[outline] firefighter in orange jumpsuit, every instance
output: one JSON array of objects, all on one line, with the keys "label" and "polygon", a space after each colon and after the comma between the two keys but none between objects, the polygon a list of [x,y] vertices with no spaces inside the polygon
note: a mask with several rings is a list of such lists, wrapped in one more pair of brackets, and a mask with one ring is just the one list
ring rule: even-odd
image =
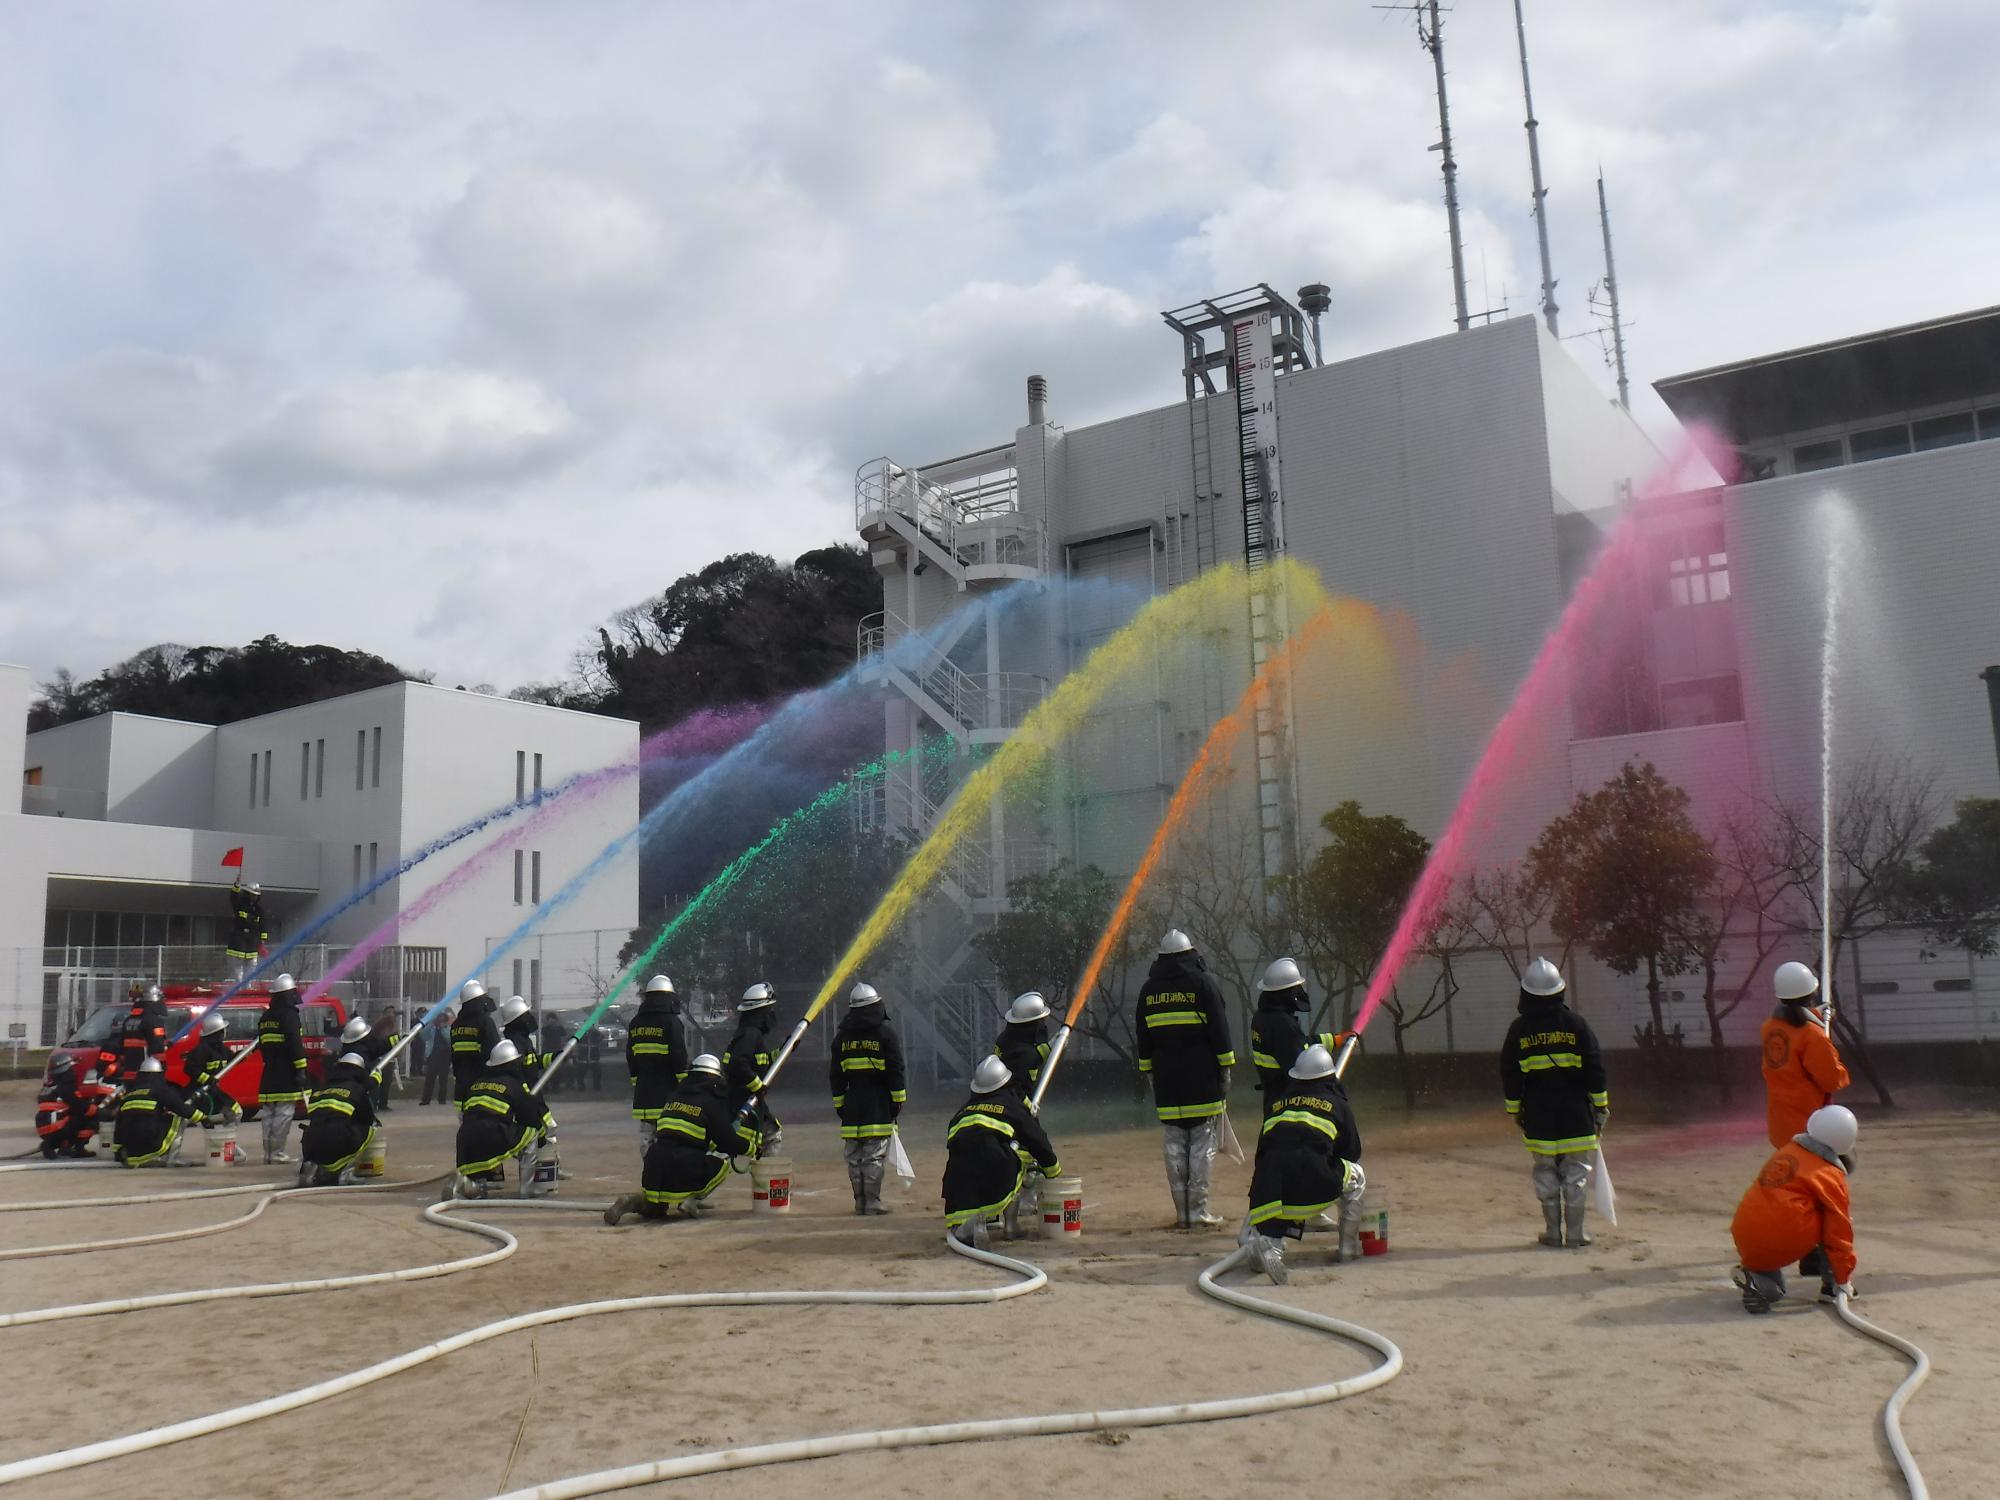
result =
[{"label": "firefighter in orange jumpsuit", "polygon": [[1771,1146],[1781,1149],[1806,1129],[1808,1116],[1831,1102],[1833,1095],[1848,1085],[1850,1078],[1828,1033],[1830,1010],[1815,974],[1803,963],[1789,962],[1780,966],[1773,977],[1778,1006],[1761,1028],[1762,1069],[1767,1091],[1767,1127]]},{"label": "firefighter in orange jumpsuit", "polygon": [[1855,1294],[1853,1280],[1856,1264],[1848,1182],[1858,1127],[1854,1115],[1843,1106],[1829,1105],[1814,1111],[1804,1131],[1773,1154],[1740,1202],[1731,1227],[1740,1262],[1732,1275],[1747,1313],[1762,1314],[1787,1295],[1783,1266],[1799,1258],[1802,1271],[1817,1258],[1822,1299]]}]

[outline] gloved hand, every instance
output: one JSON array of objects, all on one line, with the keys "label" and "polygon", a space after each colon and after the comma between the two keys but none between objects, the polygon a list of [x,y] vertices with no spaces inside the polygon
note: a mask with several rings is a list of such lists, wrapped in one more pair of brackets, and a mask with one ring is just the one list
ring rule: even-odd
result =
[{"label": "gloved hand", "polygon": [[1602,1133],[1610,1116],[1609,1108],[1594,1108],[1592,1112],[1594,1132]]}]

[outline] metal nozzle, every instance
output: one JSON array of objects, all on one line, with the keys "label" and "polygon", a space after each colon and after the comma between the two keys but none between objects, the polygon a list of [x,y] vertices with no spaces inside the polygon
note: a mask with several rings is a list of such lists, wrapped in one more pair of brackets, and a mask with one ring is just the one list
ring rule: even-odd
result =
[{"label": "metal nozzle", "polygon": [[1360,1038],[1358,1032],[1349,1036],[1334,1059],[1334,1076],[1338,1078],[1342,1076],[1359,1044]]}]

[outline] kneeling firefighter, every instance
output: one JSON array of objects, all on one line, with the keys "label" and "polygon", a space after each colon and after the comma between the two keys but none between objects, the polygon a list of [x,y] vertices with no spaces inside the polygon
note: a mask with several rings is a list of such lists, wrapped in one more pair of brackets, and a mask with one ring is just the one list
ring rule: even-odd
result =
[{"label": "kneeling firefighter", "polygon": [[632,1095],[632,1113],[638,1124],[642,1162],[651,1146],[662,1110],[689,1070],[689,1056],[681,1003],[670,977],[661,973],[647,981],[643,997],[627,1029],[626,1052]]},{"label": "kneeling firefighter", "polygon": [[301,1138],[300,1186],[347,1185],[355,1180],[357,1161],[374,1138],[380,1122],[373,1105],[373,1090],[379,1078],[361,1052],[349,1050],[341,1055],[309,1102],[307,1123]]},{"label": "kneeling firefighter", "polygon": [[37,1093],[35,1124],[41,1155],[46,1159],[92,1157],[88,1144],[95,1133],[95,1101],[85,1091],[86,1087],[78,1078],[73,1058],[66,1053],[59,1053],[51,1060],[49,1081]]},{"label": "kneeling firefighter", "polygon": [[[531,1093],[543,1098],[537,1086],[554,1057],[554,1053],[541,1051],[539,1047],[540,1030],[531,1011],[530,1002],[520,995],[513,995],[499,1006],[495,1015],[504,1039],[513,1042],[520,1057],[524,1078]],[[567,1178],[571,1175],[560,1168],[557,1120],[544,1099],[543,1136],[539,1159],[542,1163],[553,1165],[559,1178]]]},{"label": "kneeling firefighter", "polygon": [[1365,1187],[1360,1136],[1331,1052],[1321,1044],[1306,1046],[1288,1072],[1289,1088],[1267,1102],[1267,1112],[1261,1126],[1250,1191],[1250,1210],[1240,1238],[1275,1284],[1285,1283],[1284,1239],[1300,1237],[1308,1225],[1339,1203],[1337,1260],[1344,1262],[1359,1258],[1360,1199]]},{"label": "kneeling firefighter", "polygon": [[854,985],[848,999],[848,1008],[833,1042],[829,1070],[830,1086],[839,1120],[845,1159],[857,1215],[884,1215],[892,1211],[881,1202],[890,1146],[906,1096],[906,1078],[900,1042],[889,1024],[879,991],[863,981]]},{"label": "kneeling firefighter", "polygon": [[1545,1229],[1538,1242],[1544,1246],[1580,1248],[1594,1243],[1585,1226],[1591,1157],[1609,1115],[1608,1080],[1598,1041],[1587,1022],[1563,1002],[1567,984],[1554,964],[1537,957],[1522,975],[1518,1014],[1503,1041],[1500,1063],[1505,1108],[1518,1124],[1533,1160],[1532,1181],[1544,1213]]},{"label": "kneeling firefighter", "polygon": [[184,1093],[167,1079],[159,1058],[148,1056],[139,1064],[135,1080],[128,1085],[120,1106],[114,1131],[114,1154],[125,1167],[136,1168],[154,1165],[170,1167],[176,1165],[184,1142],[183,1127],[191,1118],[198,1124],[202,1118],[188,1101]]},{"label": "kneeling firefighter", "polygon": [[202,1017],[197,1041],[185,1055],[182,1063],[188,1079],[188,1098],[202,1116],[205,1133],[221,1126],[232,1126],[242,1117],[241,1107],[224,1093],[216,1081],[231,1057],[226,1041],[226,1021],[220,1007],[213,1007]]},{"label": "kneeling firefighter", "polygon": [[515,1044],[503,1039],[492,1048],[481,1075],[471,1084],[464,1102],[456,1143],[456,1173],[445,1197],[485,1198],[491,1186],[504,1181],[504,1164],[511,1159],[518,1159],[518,1197],[535,1196],[534,1172],[547,1118],[546,1105],[529,1090]]},{"label": "kneeling firefighter", "polygon": [[1747,1312],[1762,1315],[1788,1294],[1783,1266],[1796,1259],[1803,1275],[1818,1274],[1822,1300],[1833,1300],[1838,1294],[1855,1295],[1853,1280],[1856,1264],[1849,1186],[1859,1122],[1845,1106],[1826,1105],[1813,1112],[1803,1130],[1771,1156],[1741,1200],[1730,1228],[1740,1259],[1732,1277]]},{"label": "kneeling firefighter", "polygon": [[1187,934],[1174,928],[1165,933],[1138,1002],[1136,1030],[1139,1070],[1152,1078],[1156,1112],[1164,1130],[1164,1159],[1179,1228],[1216,1228],[1225,1221],[1209,1209],[1211,1169],[1220,1144],[1230,1073],[1236,1062],[1222,994]]},{"label": "kneeling firefighter", "polygon": [[1041,1124],[1018,1093],[1009,1088],[1012,1073],[996,1056],[978,1062],[971,1083],[971,1097],[951,1119],[946,1132],[947,1157],[943,1185],[947,1228],[962,1242],[984,1249],[988,1241],[987,1222],[1006,1213],[1021,1191],[1030,1160],[1046,1179],[1062,1175],[1058,1157]]},{"label": "kneeling firefighter", "polygon": [[674,1212],[693,1218],[706,1211],[708,1197],[733,1171],[747,1171],[747,1160],[759,1155],[760,1142],[753,1124],[740,1118],[738,1109],[732,1106],[721,1062],[710,1053],[694,1057],[686,1076],[660,1111],[657,1130],[644,1162],[641,1193],[620,1196],[605,1210],[605,1223],[616,1226],[630,1212],[658,1220]]}]

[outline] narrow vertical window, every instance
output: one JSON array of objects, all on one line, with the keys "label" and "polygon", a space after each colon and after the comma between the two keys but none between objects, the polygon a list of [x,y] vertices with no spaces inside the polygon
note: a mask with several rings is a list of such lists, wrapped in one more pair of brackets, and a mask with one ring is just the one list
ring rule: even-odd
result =
[{"label": "narrow vertical window", "polygon": [[253,751],[250,760],[251,773],[249,780],[249,806],[254,809],[257,803],[257,768],[258,756]]},{"label": "narrow vertical window", "polygon": [[542,852],[537,850],[531,853],[531,902],[539,907],[542,900]]},{"label": "narrow vertical window", "polygon": [[371,783],[372,787],[379,788],[381,784],[382,746],[382,727],[376,726],[372,732],[372,762]]},{"label": "narrow vertical window", "polygon": [[515,958],[512,962],[512,976],[511,993],[516,994],[522,993],[523,961]]},{"label": "narrow vertical window", "polygon": [[310,782],[311,742],[308,740],[301,743],[300,782],[299,797],[302,802],[308,799]]},{"label": "narrow vertical window", "polygon": [[362,884],[363,848],[361,844],[357,843],[352,848],[352,888],[358,891]]},{"label": "narrow vertical window", "polygon": [[[379,844],[371,841],[368,846],[368,877],[372,887],[378,873]],[[368,901],[371,905],[375,904],[376,896],[372,890]]]},{"label": "narrow vertical window", "polygon": [[513,904],[522,905],[524,884],[524,852],[516,849],[513,858]]},{"label": "narrow vertical window", "polygon": [[263,754],[262,779],[262,804],[265,808],[270,806],[272,765],[273,751],[267,749]]},{"label": "narrow vertical window", "polygon": [[538,802],[543,788],[543,754],[538,752],[533,755],[533,776],[532,789]]},{"label": "narrow vertical window", "polygon": [[529,976],[529,988],[524,994],[530,1001],[538,1013],[541,1001],[541,978],[542,960],[538,958],[528,960]]},{"label": "narrow vertical window", "polygon": [[326,741],[320,737],[315,743],[314,796],[318,800],[324,797],[324,782]]},{"label": "narrow vertical window", "polygon": [[516,787],[515,798],[517,802],[524,800],[526,793],[526,759],[527,755],[526,751],[516,750]]},{"label": "narrow vertical window", "polygon": [[367,732],[358,728],[357,733],[355,772],[355,790],[364,790],[367,746]]}]

